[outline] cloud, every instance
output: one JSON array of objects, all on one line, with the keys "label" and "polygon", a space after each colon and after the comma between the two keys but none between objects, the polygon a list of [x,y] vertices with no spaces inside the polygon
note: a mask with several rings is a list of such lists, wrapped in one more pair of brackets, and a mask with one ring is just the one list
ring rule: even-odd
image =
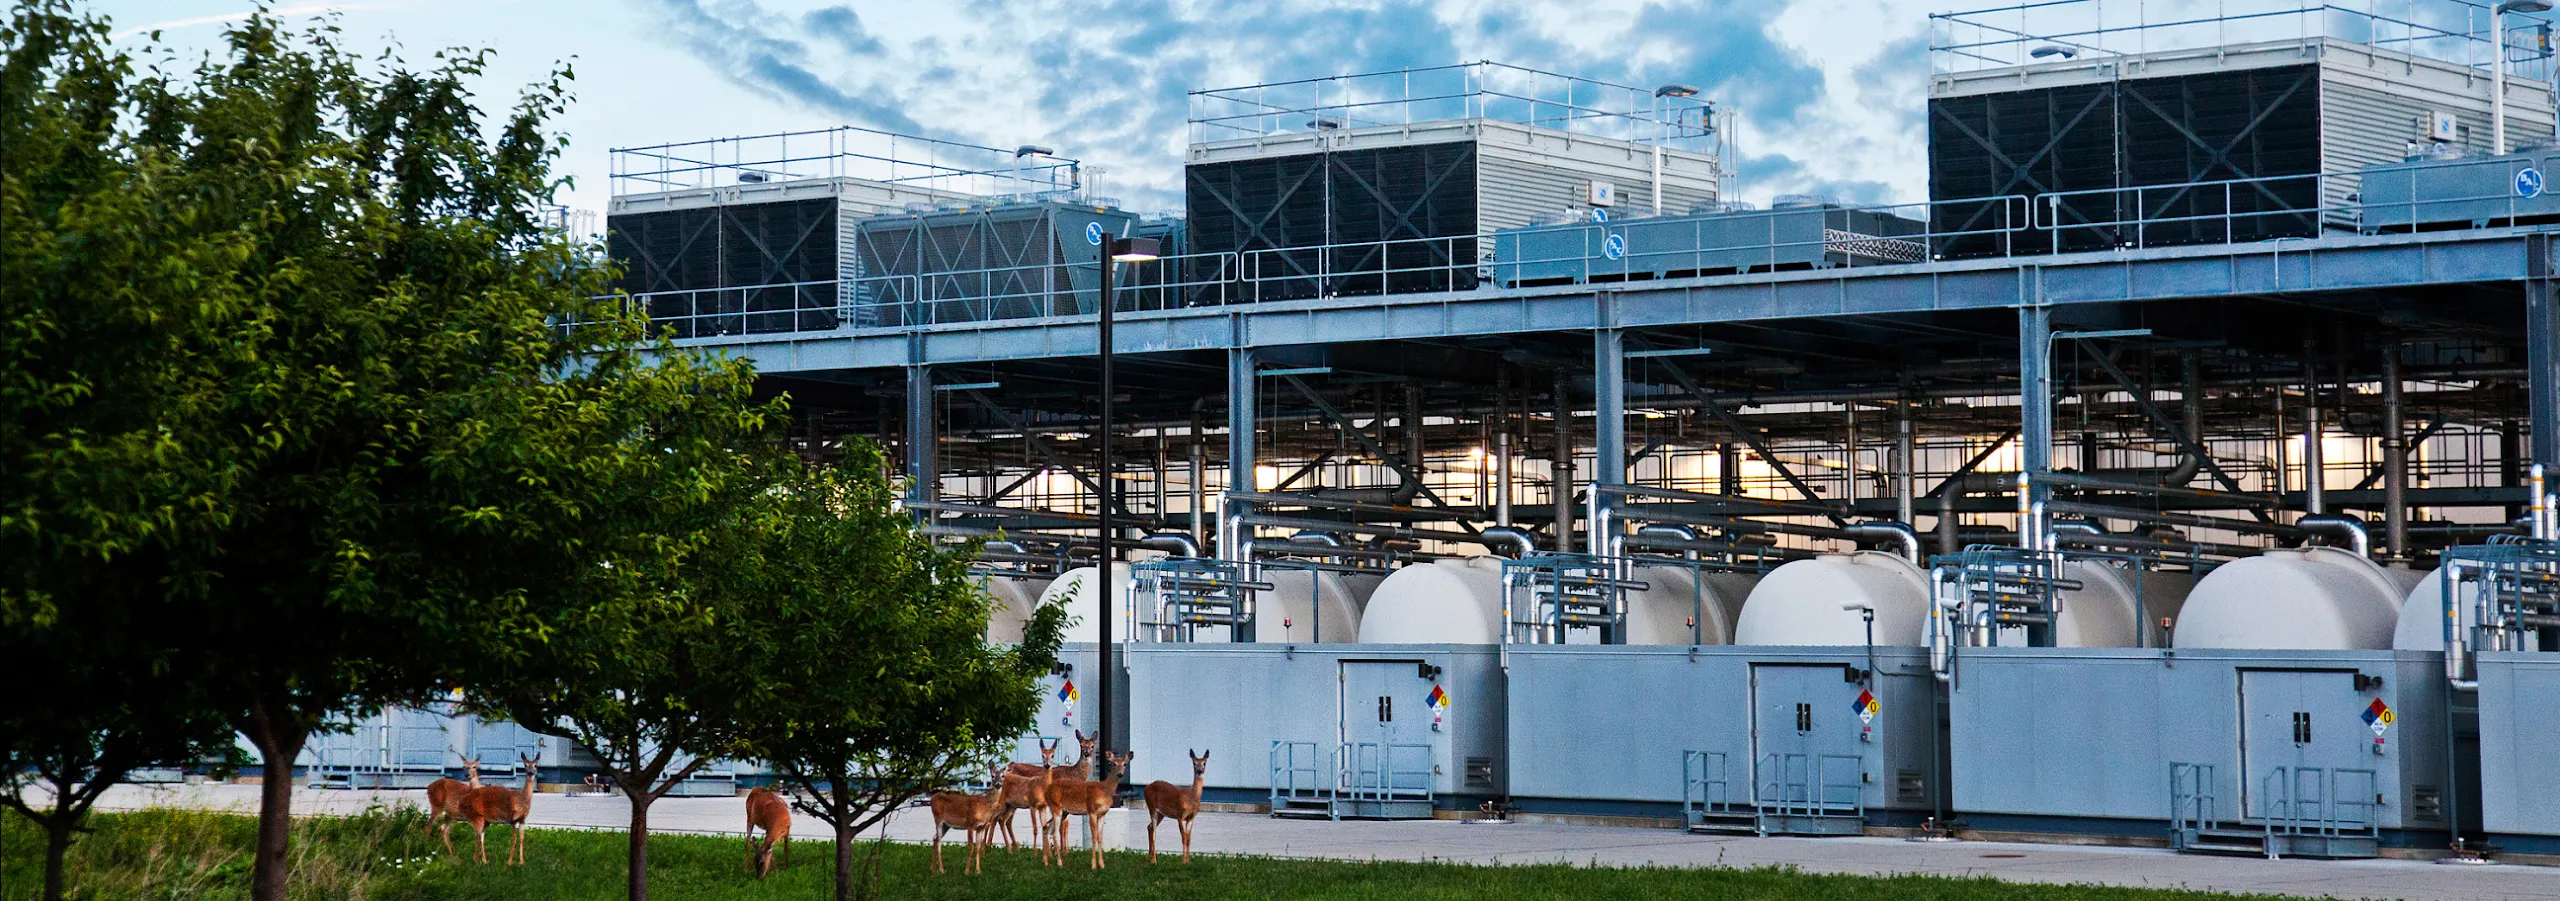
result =
[{"label": "cloud", "polygon": [[[116,31],[111,34],[111,40],[122,40],[126,38],[205,25],[244,21],[259,13],[255,9],[237,12],[167,20]],[[376,8],[387,5],[383,3],[343,2],[279,7],[266,10],[266,16],[281,19]]]},{"label": "cloud", "polygon": [[[735,84],[764,95],[782,98],[882,129],[914,133],[923,130],[919,122],[908,115],[895,89],[875,81],[842,83],[813,69],[811,48],[798,40],[765,33],[755,24],[770,17],[751,3],[725,5],[720,13],[706,8],[697,0],[652,0],[652,4],[683,42],[683,47]],[[843,45],[859,46],[868,39],[851,10],[839,8],[814,12],[802,20],[811,30]]]}]

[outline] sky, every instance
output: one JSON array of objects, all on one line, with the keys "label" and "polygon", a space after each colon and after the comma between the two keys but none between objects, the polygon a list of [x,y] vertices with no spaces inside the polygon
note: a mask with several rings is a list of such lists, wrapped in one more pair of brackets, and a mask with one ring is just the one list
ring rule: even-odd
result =
[{"label": "sky", "polygon": [[[563,203],[601,212],[610,196],[608,149],[851,125],[999,147],[1040,144],[1084,161],[1097,190],[1143,212],[1179,208],[1189,90],[1487,60],[1631,85],[1688,84],[1738,119],[1740,199],[1764,203],[1777,194],[1812,193],[1854,203],[1910,202],[1926,198],[1925,117],[1931,14],[1954,0],[1190,0],[872,0],[850,3],[759,0],[273,0],[275,12],[299,23],[330,16],[350,46],[369,55],[388,49],[418,63],[449,47],[488,48],[496,53],[483,87],[484,109],[507,106],[518,88],[568,63],[578,103],[555,124],[570,141],[562,166],[575,182]],[[131,48],[159,39],[181,57],[205,52],[254,4],[241,0],[92,0]],[[2092,0],[2088,5],[2113,24],[2133,15],[2167,18],[2232,0]]]}]

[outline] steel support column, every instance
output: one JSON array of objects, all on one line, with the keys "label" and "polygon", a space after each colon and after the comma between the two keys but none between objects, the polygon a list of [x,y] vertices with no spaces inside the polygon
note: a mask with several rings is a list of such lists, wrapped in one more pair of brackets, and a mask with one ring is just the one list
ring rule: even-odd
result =
[{"label": "steel support column", "polygon": [[[2030,473],[2049,471],[2052,463],[2054,394],[2051,369],[2052,333],[2049,308],[2038,306],[2019,307],[2019,349],[2021,373],[2021,423],[2020,440],[2022,469]],[[2042,485],[2036,484],[2036,493],[2041,496],[2044,492]]]},{"label": "steel support column", "polygon": [[1628,459],[1625,443],[1625,346],[1623,329],[1595,329],[1594,356],[1595,470],[1591,478],[1593,484],[1624,484],[1627,480]]},{"label": "steel support column", "polygon": [[[2530,414],[2528,429],[2531,446],[2530,461],[2550,467],[2560,466],[2560,309],[2555,309],[2551,280],[2535,278],[2523,282],[2526,295]],[[2543,261],[2537,258],[2535,270],[2541,270]]]},{"label": "steel support column", "polygon": [[2408,435],[2405,426],[2401,361],[2399,348],[2395,345],[2383,348],[2383,376],[2384,420],[2382,426],[2383,479],[2385,498],[2385,548],[2390,561],[2408,560],[2408,509],[2406,495],[2408,472]]},{"label": "steel support column", "polygon": [[1228,450],[1226,491],[1258,491],[1255,481],[1257,454],[1256,420],[1259,401],[1256,351],[1249,348],[1239,348],[1228,351]]},{"label": "steel support column", "polygon": [[930,366],[910,366],[907,371],[906,394],[906,474],[909,480],[908,496],[909,500],[930,501],[938,499],[938,434],[934,412],[935,390]]}]

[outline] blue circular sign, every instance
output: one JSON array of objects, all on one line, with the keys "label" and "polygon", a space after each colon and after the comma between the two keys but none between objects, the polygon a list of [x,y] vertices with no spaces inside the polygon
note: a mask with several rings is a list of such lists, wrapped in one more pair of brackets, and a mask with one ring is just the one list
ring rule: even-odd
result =
[{"label": "blue circular sign", "polygon": [[1609,212],[1605,209],[1593,209],[1592,216],[1594,222],[1604,223],[1608,221],[1609,217]]},{"label": "blue circular sign", "polygon": [[2544,177],[2536,167],[2526,166],[2517,172],[2514,179],[2514,186],[2517,196],[2524,198],[2534,198],[2540,196],[2544,189]]},{"label": "blue circular sign", "polygon": [[1621,260],[1625,255],[1626,250],[1624,237],[1619,234],[1608,234],[1603,243],[1602,252],[1609,260]]},{"label": "blue circular sign", "polygon": [[1097,222],[1090,222],[1085,229],[1085,236],[1089,244],[1099,246],[1103,243],[1106,233],[1102,225]]}]

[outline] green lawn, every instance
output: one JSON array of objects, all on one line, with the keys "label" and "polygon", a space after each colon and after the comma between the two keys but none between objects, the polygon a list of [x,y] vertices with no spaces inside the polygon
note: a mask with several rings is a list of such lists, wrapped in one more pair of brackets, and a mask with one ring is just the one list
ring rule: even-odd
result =
[{"label": "green lawn", "polygon": [[[2238,897],[2191,892],[2095,887],[2056,887],[1923,877],[1879,878],[1804,874],[1785,870],[1597,869],[1555,865],[1500,867],[1403,863],[1358,863],[1202,856],[1186,867],[1169,860],[1151,867],[1141,854],[1115,853],[1105,871],[1043,869],[1031,853],[990,852],[987,874],[966,877],[956,872],[961,855],[946,848],[955,872],[940,877],[926,872],[927,849],[892,845],[883,864],[883,897],[993,899],[1168,898],[1519,899],[1572,898],[1859,899],[1960,899],[2125,901]],[[537,830],[530,837],[527,866],[480,865],[449,858],[420,834],[421,815],[407,811],[306,821],[296,832],[296,898],[449,901],[488,899],[622,899],[625,842],[620,834]],[[96,830],[73,851],[74,898],[223,900],[246,897],[248,848],[255,826],[247,817],[198,811],[158,810],[97,817]],[[830,848],[818,842],[797,842],[791,866],[760,883],[744,875],[742,846],[737,838],[671,835],[653,839],[653,896],[676,901],[825,898],[829,887]],[[40,841],[32,826],[10,815],[0,842],[0,901],[30,898],[35,889]],[[502,829],[491,828],[492,855],[497,856]],[[465,831],[457,848],[470,853]]]}]

